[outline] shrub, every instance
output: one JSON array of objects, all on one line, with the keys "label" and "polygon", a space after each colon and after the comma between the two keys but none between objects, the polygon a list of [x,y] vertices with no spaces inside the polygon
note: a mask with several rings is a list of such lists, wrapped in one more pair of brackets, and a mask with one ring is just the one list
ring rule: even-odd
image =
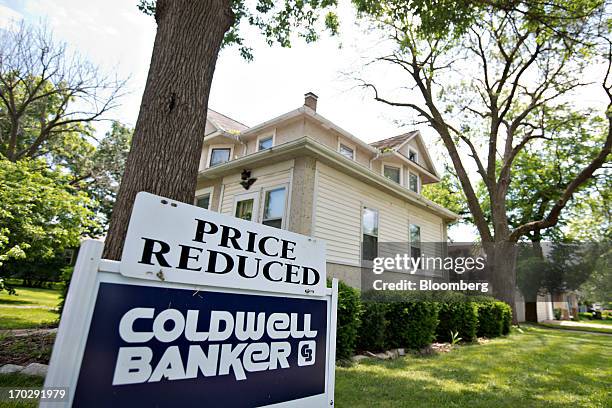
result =
[{"label": "shrub", "polygon": [[61,269],[60,279],[61,279],[61,287],[60,299],[61,301],[58,307],[58,311],[60,318],[64,308],[67,295],[74,268],[70,266]]},{"label": "shrub", "polygon": [[361,350],[374,351],[381,351],[386,348],[385,339],[388,326],[388,322],[386,318],[388,307],[387,303],[377,302],[365,302],[363,305],[363,313],[361,319],[361,326],[358,338],[357,348]]},{"label": "shrub", "polygon": [[512,309],[508,304],[504,302],[498,301],[495,305],[502,310],[502,335],[506,335],[510,333],[511,326],[512,322]]},{"label": "shrub", "polygon": [[336,359],[347,359],[351,357],[355,349],[361,323],[361,316],[362,310],[359,291],[351,287],[340,281],[338,291],[337,325],[336,354]]},{"label": "shrub", "polygon": [[555,320],[561,320],[562,314],[562,310],[559,308],[555,308],[554,311],[554,316]]},{"label": "shrub", "polygon": [[510,306],[503,302],[494,300],[480,299],[478,302],[478,336],[491,338],[500,336],[500,335],[509,333],[511,324],[512,314]]},{"label": "shrub", "polygon": [[388,324],[387,336],[385,341],[388,346],[395,348],[397,347],[419,349],[431,344],[435,339],[438,322],[438,311],[439,307],[436,302],[428,301],[419,301],[408,299],[403,301],[399,301],[388,304],[387,318]]},{"label": "shrub", "polygon": [[437,329],[437,336],[438,340],[443,341],[450,342],[452,339],[451,331],[457,333],[459,337],[466,341],[471,341],[476,338],[478,325],[478,305],[472,302],[457,298],[457,299],[445,301],[440,303],[440,309],[438,315],[439,323]]}]

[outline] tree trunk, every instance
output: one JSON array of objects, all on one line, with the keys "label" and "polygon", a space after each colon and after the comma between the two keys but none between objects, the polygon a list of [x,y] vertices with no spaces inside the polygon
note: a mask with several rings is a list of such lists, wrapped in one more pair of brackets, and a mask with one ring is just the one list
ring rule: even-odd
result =
[{"label": "tree trunk", "polygon": [[148,76],[125,170],[111,218],[103,256],[109,259],[120,260],[128,224],[136,194],[142,190],[183,202],[192,202],[195,192],[199,161],[203,142],[209,93],[218,54],[225,33],[234,23],[230,0],[157,0],[155,17],[158,26]]},{"label": "tree trunk", "polygon": [[515,299],[516,293],[516,267],[517,245],[516,243],[504,241],[493,243],[485,243],[485,248],[487,255],[487,263],[489,266],[489,278],[493,288],[493,296],[499,300],[506,302],[512,307],[512,319],[514,324],[518,323],[517,318]]}]

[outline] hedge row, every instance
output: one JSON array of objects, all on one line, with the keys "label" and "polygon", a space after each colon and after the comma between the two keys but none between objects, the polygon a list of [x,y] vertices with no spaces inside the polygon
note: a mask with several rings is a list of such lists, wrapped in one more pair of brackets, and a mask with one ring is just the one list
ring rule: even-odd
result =
[{"label": "hedge row", "polygon": [[452,333],[456,333],[464,341],[473,341],[477,336],[492,338],[509,333],[512,319],[511,308],[505,303],[489,297],[471,297],[458,293],[433,294],[429,293],[400,292],[389,294],[376,292],[362,300],[358,290],[340,282],[339,287],[337,342],[336,352],[338,360],[351,357],[356,349],[372,351],[379,351],[391,348],[401,348],[420,349],[436,341],[451,342]]}]

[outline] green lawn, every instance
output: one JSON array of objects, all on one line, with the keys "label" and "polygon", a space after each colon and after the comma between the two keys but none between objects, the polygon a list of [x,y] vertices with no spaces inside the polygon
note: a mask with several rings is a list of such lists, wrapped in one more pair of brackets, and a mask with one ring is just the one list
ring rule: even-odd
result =
[{"label": "green lawn", "polygon": [[599,333],[605,333],[612,334],[612,326],[609,328],[595,327],[591,327],[587,325],[581,325],[580,322],[572,322],[578,324],[569,326],[564,326],[546,323],[539,323],[539,325],[544,327],[562,330],[568,330],[581,331]]},{"label": "green lawn", "polygon": [[516,332],[505,338],[495,339],[486,344],[463,346],[448,353],[427,357],[410,356],[389,362],[373,361],[363,362],[349,368],[338,367],[336,373],[336,406],[343,407],[574,407],[612,407],[610,384],[612,376],[612,336],[586,333],[575,333],[526,326],[521,333]]},{"label": "green lawn", "polygon": [[[43,387],[44,379],[37,377],[18,374],[6,374],[4,375],[0,375],[0,387],[22,388],[33,387]],[[38,402],[16,402],[0,401],[0,408],[6,408],[38,407]]]},{"label": "green lawn", "polygon": [[10,295],[5,292],[0,293],[0,329],[18,329],[27,328],[46,327],[54,325],[58,318],[58,314],[54,310],[58,305],[60,301],[59,296],[59,290],[34,288],[16,287],[17,295]]}]

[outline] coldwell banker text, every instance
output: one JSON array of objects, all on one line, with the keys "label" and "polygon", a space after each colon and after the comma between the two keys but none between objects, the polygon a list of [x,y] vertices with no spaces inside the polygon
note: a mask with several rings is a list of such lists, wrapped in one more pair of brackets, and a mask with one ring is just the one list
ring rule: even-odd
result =
[{"label": "coldwell banker text", "polygon": [[[172,381],[197,378],[200,373],[205,377],[228,375],[232,369],[236,380],[245,380],[248,372],[255,372],[290,368],[290,360],[296,361],[298,366],[307,366],[315,363],[316,342],[310,339],[317,337],[317,330],[311,330],[311,315],[294,313],[232,312],[221,310],[212,310],[207,318],[210,322],[208,331],[198,331],[200,310],[187,310],[186,315],[176,309],[166,309],[158,313],[152,308],[137,307],[126,312],[120,320],[119,333],[122,340],[130,345],[119,348],[112,384],[117,385],[158,382],[165,378]],[[145,345],[153,339],[161,343],[172,343],[183,337],[190,343],[188,350],[183,356],[178,345],[166,347],[161,356],[155,356],[152,348]],[[152,330],[142,331],[133,329],[138,320],[152,323]],[[302,339],[296,350],[292,350],[291,344],[287,339]],[[226,341],[234,337],[240,342],[235,344]],[[290,359],[291,353],[298,353],[297,358]],[[272,341],[260,341],[265,336]]]},{"label": "coldwell banker text", "polygon": [[251,279],[261,277],[270,282],[283,282],[291,284],[310,286],[317,285],[321,279],[320,271],[312,267],[295,264],[295,257],[296,242],[272,235],[250,230],[243,233],[237,228],[208,220],[194,219],[192,241],[173,246],[162,240],[142,236],[142,249],[139,264],[174,268],[180,270],[221,275],[235,272],[240,278]]}]

